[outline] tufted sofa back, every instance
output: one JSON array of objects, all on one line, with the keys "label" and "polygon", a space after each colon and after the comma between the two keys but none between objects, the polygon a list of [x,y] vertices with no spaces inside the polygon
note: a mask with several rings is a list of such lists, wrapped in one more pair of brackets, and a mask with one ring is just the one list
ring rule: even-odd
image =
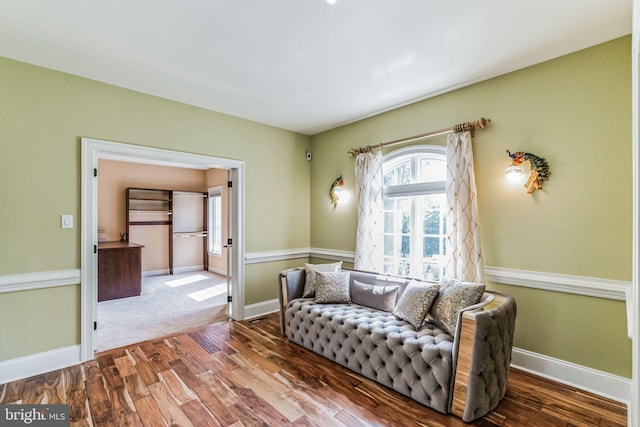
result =
[{"label": "tufted sofa back", "polygon": [[[289,301],[302,297],[305,284],[306,276],[304,267],[299,267],[280,272],[279,277],[279,292],[281,333],[286,336],[284,314],[287,305]],[[412,279],[380,274],[350,269],[342,269],[350,272],[350,286],[352,287],[355,280],[372,285],[385,286],[393,285],[399,287],[396,303]]]}]

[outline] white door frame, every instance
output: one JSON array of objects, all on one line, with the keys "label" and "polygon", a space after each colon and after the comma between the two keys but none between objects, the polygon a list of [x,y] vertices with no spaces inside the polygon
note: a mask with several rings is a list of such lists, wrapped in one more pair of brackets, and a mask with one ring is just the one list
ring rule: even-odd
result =
[{"label": "white door frame", "polygon": [[98,242],[98,192],[97,179],[94,175],[94,169],[98,169],[98,159],[111,157],[124,160],[159,164],[176,167],[194,168],[205,170],[213,168],[230,169],[233,183],[232,189],[234,204],[232,208],[234,215],[232,219],[233,244],[231,249],[232,265],[232,317],[235,321],[244,319],[244,161],[235,160],[120,143],[81,137],[81,313],[81,361],[93,360],[95,343],[93,326],[97,319],[97,254],[93,251]]}]

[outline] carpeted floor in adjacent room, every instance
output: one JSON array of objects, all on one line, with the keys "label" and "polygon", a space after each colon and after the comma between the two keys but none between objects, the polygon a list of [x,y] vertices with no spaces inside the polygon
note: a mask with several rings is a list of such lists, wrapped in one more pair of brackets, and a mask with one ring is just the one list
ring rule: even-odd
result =
[{"label": "carpeted floor in adjacent room", "polygon": [[99,302],[97,310],[98,326],[96,351],[102,351],[202,326],[226,318],[227,283],[225,277],[205,271],[197,271],[171,275],[150,277],[143,278],[142,291],[141,296]]}]

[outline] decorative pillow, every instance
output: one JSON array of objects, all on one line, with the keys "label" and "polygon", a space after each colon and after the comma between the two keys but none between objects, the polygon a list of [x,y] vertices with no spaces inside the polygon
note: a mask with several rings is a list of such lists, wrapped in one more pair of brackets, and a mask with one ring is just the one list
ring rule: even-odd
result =
[{"label": "decorative pillow", "polygon": [[429,285],[412,280],[407,286],[394,309],[393,314],[397,317],[410,323],[416,329],[420,328],[426,315],[431,307],[438,294],[440,286],[436,284],[434,285]]},{"label": "decorative pillow", "polygon": [[316,274],[318,271],[327,272],[341,272],[342,262],[336,262],[338,263],[320,264],[313,264],[305,263],[305,271],[306,273],[305,284],[302,297],[307,298],[314,297],[315,293],[316,285]]},{"label": "decorative pillow", "polygon": [[339,273],[329,272],[317,272],[316,277],[316,282],[315,303],[350,303],[351,301],[349,289],[349,281],[350,273],[348,271]]},{"label": "decorative pillow", "polygon": [[351,299],[353,303],[369,307],[388,312],[393,311],[398,293],[398,286],[378,286],[364,283],[354,280],[353,285],[351,288]]},{"label": "decorative pillow", "polygon": [[485,284],[479,283],[465,282],[445,277],[442,281],[439,293],[431,309],[427,320],[433,323],[451,335],[455,334],[459,312],[464,308],[479,302],[485,290]]}]

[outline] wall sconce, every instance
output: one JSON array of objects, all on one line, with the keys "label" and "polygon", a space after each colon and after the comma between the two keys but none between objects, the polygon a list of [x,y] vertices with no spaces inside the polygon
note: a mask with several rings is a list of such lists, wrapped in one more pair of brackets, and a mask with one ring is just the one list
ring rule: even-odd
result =
[{"label": "wall sconce", "polygon": [[341,190],[344,183],[343,180],[342,176],[337,177],[335,181],[331,184],[329,192],[331,203],[332,204],[334,208],[336,208],[339,198],[335,191],[337,191]]},{"label": "wall sconce", "polygon": [[542,189],[542,183],[549,178],[550,175],[549,166],[546,160],[533,154],[524,152],[518,152],[512,153],[508,150],[506,150],[507,153],[512,160],[512,164],[507,168],[506,173],[507,178],[511,180],[521,180],[524,176],[521,166],[524,161],[530,161],[530,175],[524,186],[529,194],[533,193],[533,191]]}]

